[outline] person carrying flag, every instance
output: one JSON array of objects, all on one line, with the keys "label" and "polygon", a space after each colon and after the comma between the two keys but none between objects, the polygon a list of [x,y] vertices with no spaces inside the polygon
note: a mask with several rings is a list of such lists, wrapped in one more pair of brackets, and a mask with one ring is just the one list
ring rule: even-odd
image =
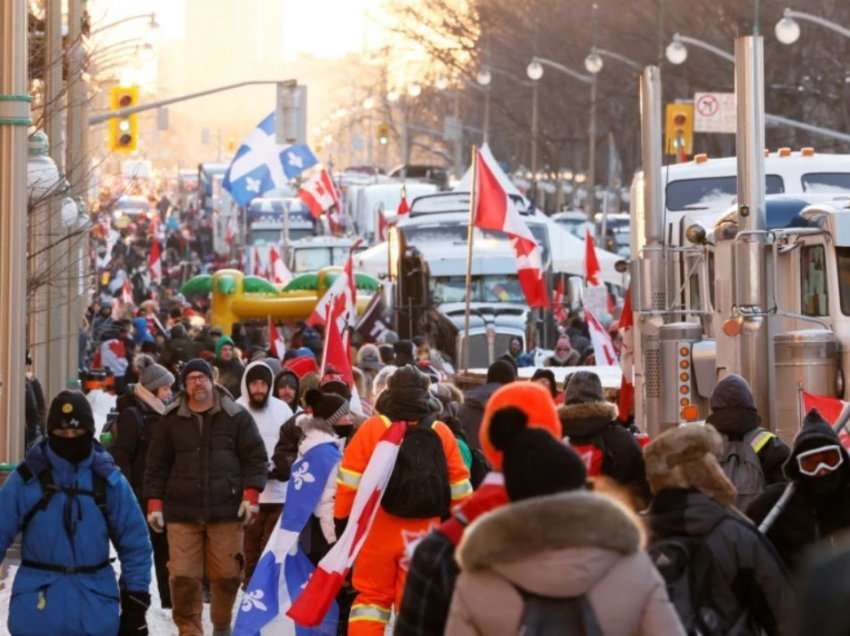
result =
[{"label": "person carrying flag", "polygon": [[[407,426],[392,473],[365,541],[354,563],[352,583],[357,593],[348,618],[348,634],[352,636],[383,635],[393,607],[400,608],[409,561],[409,552],[418,540],[439,524],[440,518],[448,515],[450,506],[464,500],[472,494],[469,475],[454,436],[448,426],[435,419],[439,406],[430,398],[428,378],[411,364],[396,370],[375,406],[380,414],[368,418],[354,435],[345,450],[339,470],[334,515],[342,527],[351,513],[362,476],[376,447],[393,422],[406,422]],[[420,470],[424,465],[430,468],[426,473]]]}]

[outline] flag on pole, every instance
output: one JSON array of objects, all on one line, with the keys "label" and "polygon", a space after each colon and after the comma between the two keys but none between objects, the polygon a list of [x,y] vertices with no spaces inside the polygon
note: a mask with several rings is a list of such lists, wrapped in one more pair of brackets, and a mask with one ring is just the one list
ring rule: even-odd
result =
[{"label": "flag on pole", "polygon": [[286,614],[300,626],[314,627],[322,623],[328,613],[368,535],[382,496],[391,476],[407,424],[395,421],[384,433],[375,448],[361,477],[345,530],[318,565],[302,593],[292,604]]},{"label": "flag on pole", "polygon": [[317,219],[325,212],[335,205],[340,208],[340,199],[332,180],[327,170],[323,167],[320,171],[316,173],[303,183],[298,192],[299,197],[309,209],[313,217]]},{"label": "flag on pole", "polygon": [[153,283],[160,284],[162,283],[162,272],[161,251],[161,247],[158,240],[153,240],[151,246],[148,262],[148,266],[150,278]]},{"label": "flag on pole", "polygon": [[267,273],[266,269],[263,266],[263,261],[259,249],[255,246],[253,251],[252,266],[252,274],[255,276],[266,277]]},{"label": "flag on pole", "polygon": [[382,206],[377,209],[378,220],[378,224],[377,235],[379,241],[383,241],[387,240],[387,236],[388,224],[386,219],[384,207]]},{"label": "flag on pole", "polygon": [[531,231],[498,179],[497,175],[486,156],[479,149],[476,153],[476,164],[474,190],[475,208],[473,212],[473,222],[476,227],[506,233],[511,239],[517,260],[518,276],[523,292],[530,307],[549,307],[549,299],[543,275],[541,251]]},{"label": "flag on pole", "polygon": [[[801,420],[809,410],[816,409],[820,414],[833,428],[842,414],[850,406],[850,402],[828,396],[823,396],[809,393],[805,391],[801,391],[803,412],[801,415]],[[850,433],[846,428],[839,433],[839,439],[842,446],[846,449],[850,450]]]},{"label": "flag on pole", "polygon": [[239,609],[233,631],[234,636],[252,636],[303,635],[324,636],[337,633],[338,610],[332,598],[326,605],[326,610],[311,629],[297,627],[286,613],[303,593],[315,569],[299,544],[299,536],[309,522],[329,480],[334,478],[342,455],[334,442],[325,442],[312,447],[293,465],[286,493],[287,503],[278,523],[268,541],[245,591],[240,600]]},{"label": "flag on pole", "polygon": [[600,276],[601,270],[596,253],[594,240],[589,229],[586,229],[585,252],[585,276],[587,286],[597,286],[601,284]]},{"label": "flag on pole", "polygon": [[281,328],[277,327],[270,315],[268,319],[268,328],[269,350],[273,357],[277,358],[279,360],[283,359],[286,349],[285,339]]},{"label": "flag on pole", "polygon": [[316,326],[325,324],[329,305],[341,297],[341,309],[333,314],[340,323],[339,328],[340,334],[348,327],[354,327],[356,323],[356,281],[353,269],[353,253],[360,243],[359,239],[351,248],[341,276],[337,277],[319,301],[315,306],[311,315],[308,319],[308,324]]},{"label": "flag on pole", "polygon": [[406,196],[406,187],[407,186],[403,185],[401,191],[401,198],[396,213],[397,217],[408,215],[410,211],[410,208]]},{"label": "flag on pole", "polygon": [[568,318],[568,314],[565,305],[564,307],[565,297],[565,279],[563,275],[560,274],[553,297],[553,313],[557,322],[566,322]]},{"label": "flag on pole", "polygon": [[276,246],[272,245],[269,250],[270,270],[270,277],[273,283],[283,285],[287,284],[292,278],[292,274],[284,262],[279,253]]},{"label": "flag on pole", "polygon": [[585,317],[594,351],[597,366],[612,366],[618,364],[618,359],[610,337],[602,325],[595,316],[592,311],[585,307],[584,311]]},{"label": "flag on pole", "polygon": [[619,328],[622,339],[622,345],[620,363],[622,373],[621,386],[618,399],[619,420],[625,422],[629,420],[630,415],[634,408],[634,371],[633,367],[634,361],[633,325],[634,321],[632,308],[631,289],[627,289],[624,304],[619,323]]}]

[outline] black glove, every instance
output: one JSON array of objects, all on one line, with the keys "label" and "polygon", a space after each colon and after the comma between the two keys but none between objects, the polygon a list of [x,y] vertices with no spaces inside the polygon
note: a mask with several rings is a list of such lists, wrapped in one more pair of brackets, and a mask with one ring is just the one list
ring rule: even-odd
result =
[{"label": "black glove", "polygon": [[121,612],[118,636],[144,636],[148,635],[148,629],[146,621],[146,612],[150,605],[150,594],[146,592],[121,591]]}]

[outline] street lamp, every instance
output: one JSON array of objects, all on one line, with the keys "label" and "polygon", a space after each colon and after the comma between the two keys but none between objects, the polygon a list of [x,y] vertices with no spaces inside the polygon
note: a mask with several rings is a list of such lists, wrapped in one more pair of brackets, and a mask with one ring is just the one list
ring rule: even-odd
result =
[{"label": "street lamp", "polygon": [[447,89],[449,85],[449,81],[446,77],[440,76],[435,80],[435,86],[438,90],[442,91]]},{"label": "street lamp", "polygon": [[476,81],[482,86],[486,87],[490,85],[492,79],[492,75],[490,69],[484,66],[478,73],[476,77]]},{"label": "street lamp", "polygon": [[400,92],[394,89],[390,91],[389,91],[387,95],[387,100],[392,103],[398,101],[400,98]]},{"label": "street lamp", "polygon": [[603,56],[616,60],[628,66],[640,74],[644,68],[640,64],[629,58],[618,53],[597,47],[593,47],[584,62],[585,67],[588,72],[595,75],[599,73],[603,68],[604,64]]},{"label": "street lamp", "polygon": [[596,49],[592,49],[585,59],[584,62],[585,69],[592,74],[597,74],[602,70],[604,63],[603,59],[599,54]]},{"label": "street lamp", "polygon": [[542,78],[544,71],[543,67],[537,60],[533,60],[529,64],[527,68],[527,75],[531,80],[536,81]]},{"label": "street lamp", "polygon": [[775,33],[778,40],[783,44],[790,45],[794,43],[799,39],[801,31],[797,20],[807,21],[818,25],[828,29],[845,37],[850,38],[850,29],[844,27],[836,23],[819,16],[786,8],[781,19],[777,23],[775,27]]},{"label": "street lamp", "polygon": [[409,86],[407,90],[409,96],[413,98],[418,97],[421,93],[422,89],[419,84],[414,83]]},{"label": "street lamp", "polygon": [[801,31],[798,22],[792,18],[788,17],[784,17],[779,20],[775,26],[775,34],[778,41],[783,44],[790,45],[794,43],[799,39]]},{"label": "street lamp", "polygon": [[674,65],[679,65],[685,62],[688,55],[688,51],[685,45],[678,41],[673,40],[666,48],[665,53],[667,60]]},{"label": "street lamp", "polygon": [[676,65],[684,63],[688,56],[688,51],[685,45],[689,44],[710,52],[734,64],[735,60],[734,56],[720,48],[698,39],[682,35],[675,33],[671,42],[666,49],[666,56],[669,62]]}]

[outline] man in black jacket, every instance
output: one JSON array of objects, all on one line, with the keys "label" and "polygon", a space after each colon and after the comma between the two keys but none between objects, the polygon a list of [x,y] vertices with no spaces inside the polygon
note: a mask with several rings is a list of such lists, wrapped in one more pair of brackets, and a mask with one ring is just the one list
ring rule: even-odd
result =
[{"label": "man in black jacket", "polygon": [[516,367],[511,363],[503,359],[499,359],[492,363],[488,369],[485,384],[474,387],[466,392],[458,417],[466,438],[470,446],[476,448],[480,448],[479,431],[487,402],[494,392],[502,386],[516,380]]},{"label": "man in black jacket", "polygon": [[202,581],[205,572],[210,582],[212,620],[216,635],[229,633],[233,606],[239,589],[244,562],[242,527],[250,523],[258,511],[258,500],[267,478],[267,455],[263,441],[250,414],[234,402],[225,390],[213,384],[213,369],[203,359],[192,359],[182,368],[183,390],[157,426],[150,446],[145,474],[144,493],[148,500],[148,522],[155,531],[162,532],[167,524],[170,553],[169,568],[174,620],[181,635],[202,635]]}]

